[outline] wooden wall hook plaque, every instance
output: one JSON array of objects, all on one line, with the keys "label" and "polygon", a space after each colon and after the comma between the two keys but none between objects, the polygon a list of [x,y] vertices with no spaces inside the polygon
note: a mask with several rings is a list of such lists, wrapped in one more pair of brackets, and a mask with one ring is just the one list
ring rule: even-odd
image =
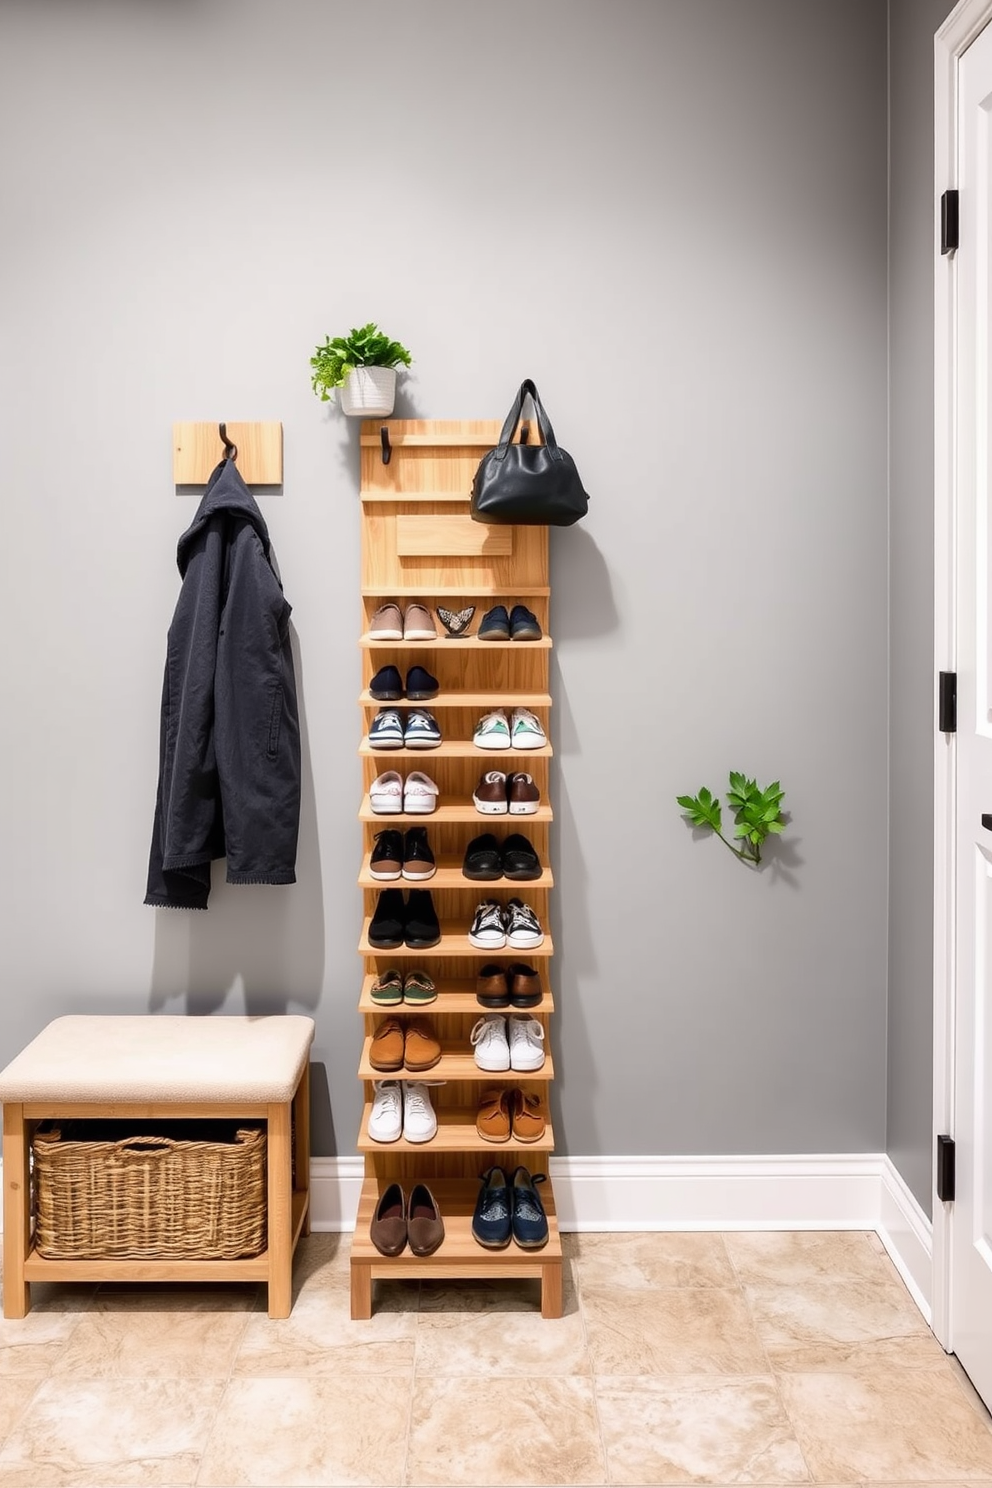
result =
[{"label": "wooden wall hook plaque", "polygon": [[225,422],[228,437],[238,448],[236,467],[248,485],[281,485],[283,478],[283,432],[281,422],[236,422],[219,420],[212,422],[178,422],[173,425],[173,479],[176,486],[205,485],[216,466],[224,456],[224,447],[220,433],[220,423]]}]

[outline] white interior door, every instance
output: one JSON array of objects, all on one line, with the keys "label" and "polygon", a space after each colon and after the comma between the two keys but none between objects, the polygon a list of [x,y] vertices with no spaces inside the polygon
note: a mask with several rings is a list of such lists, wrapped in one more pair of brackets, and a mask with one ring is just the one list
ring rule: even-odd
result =
[{"label": "white interior door", "polygon": [[954,1132],[956,1151],[956,1192],[951,1219],[951,1343],[984,1400],[992,1404],[992,669],[992,440],[992,325],[992,253],[992,30],[989,26],[970,46],[960,61],[958,134],[961,240],[958,252],[956,472],[956,532],[958,719],[956,799],[956,980],[954,1046]]}]

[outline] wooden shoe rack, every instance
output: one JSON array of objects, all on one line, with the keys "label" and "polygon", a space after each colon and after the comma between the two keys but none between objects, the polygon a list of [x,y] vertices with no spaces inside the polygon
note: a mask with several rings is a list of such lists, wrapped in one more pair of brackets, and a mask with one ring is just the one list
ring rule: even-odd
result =
[{"label": "wooden shoe rack", "polygon": [[[373,1280],[539,1278],[543,1316],[561,1316],[561,1247],[551,1181],[539,1187],[551,1227],[549,1242],[541,1251],[487,1251],[473,1240],[470,1227],[481,1172],[493,1164],[545,1173],[554,1141],[548,1105],[549,1083],[554,1076],[549,1024],[554,1005],[548,976],[553,949],[548,919],[552,874],[549,863],[549,762],[553,747],[501,752],[477,749],[471,739],[482,713],[524,705],[540,718],[550,742],[548,533],[544,527],[491,527],[472,521],[468,507],[472,479],[482,454],[498,442],[499,421],[363,421],[361,432],[362,742],[359,749],[365,790],[360,811],[364,849],[360,878],[365,916],[359,948],[364,970],[359,1006],[364,1022],[364,1044],[358,1073],[364,1084],[365,1104],[358,1144],[365,1170],[351,1257],[352,1317],[371,1316]],[[424,1077],[401,1072],[388,1078],[444,1081],[431,1091],[438,1119],[438,1132],[428,1144],[371,1141],[368,1124],[377,1073],[369,1063],[369,1041],[385,1015],[428,1018],[442,1045],[442,1061]],[[486,1010],[476,1001],[475,978],[482,963],[524,961],[541,972],[542,1004],[528,1012],[545,1026],[545,1063],[537,1073],[483,1073],[475,1064],[469,1033]],[[427,707],[441,726],[442,742],[436,749],[371,749],[368,729],[381,706],[367,690],[373,674],[389,662],[402,673],[418,662],[439,679],[440,695],[425,704],[395,704],[404,715],[411,705]],[[431,1257],[383,1257],[373,1246],[368,1232],[379,1196],[395,1180],[408,1192],[418,1180],[431,1187],[444,1220],[445,1240]],[[376,950],[368,941],[369,924],[382,887],[429,888],[441,923],[442,939],[432,950]],[[542,1140],[515,1147],[481,1140],[475,1129],[476,1110],[483,1090],[501,1085],[539,1094],[548,1123]],[[500,838],[520,830],[530,839],[544,866],[539,881],[474,883],[460,872],[467,841],[488,830]],[[414,601],[458,611],[473,603],[477,608],[467,638],[449,640],[439,620],[437,641],[380,641],[369,636],[372,615],[383,603]],[[384,885],[369,874],[369,856],[377,830],[424,825],[437,860],[437,873],[428,883]],[[467,934],[478,902],[491,896],[503,904],[515,893],[533,908],[545,933],[544,944],[535,950],[478,951]],[[369,805],[369,786],[380,773],[425,771],[441,789],[437,809],[431,815],[376,815]],[[482,816],[474,809],[471,793],[483,771],[530,772],[542,793],[538,814]],[[437,983],[439,998],[425,1007],[377,1008],[369,992],[379,971],[425,969]],[[487,608],[520,601],[536,613],[545,635],[541,641],[478,641],[477,628]],[[390,461],[383,460],[382,428],[388,432]]]}]

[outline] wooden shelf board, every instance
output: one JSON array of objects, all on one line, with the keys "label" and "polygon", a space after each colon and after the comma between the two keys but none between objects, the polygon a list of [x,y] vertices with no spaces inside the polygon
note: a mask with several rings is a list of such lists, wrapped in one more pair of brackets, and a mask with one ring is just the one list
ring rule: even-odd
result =
[{"label": "wooden shelf board", "polygon": [[[392,701],[373,698],[368,689],[363,689],[358,700],[361,706],[374,709],[395,708],[408,711],[419,708],[433,712],[438,709],[453,708],[479,709],[490,711],[500,708],[509,713],[516,707],[531,709],[552,707],[552,699],[549,693],[543,692],[534,693],[514,692],[508,697],[506,690],[496,691],[442,691],[434,698],[422,701],[402,699]],[[478,750],[481,755],[498,751]],[[536,750],[523,750],[522,753],[536,753]]]},{"label": "wooden shelf board", "polygon": [[360,592],[362,597],[373,598],[437,597],[442,598],[461,597],[469,601],[475,598],[490,598],[510,595],[522,598],[545,598],[550,596],[550,585],[478,585],[447,586],[434,584],[423,585],[404,583],[400,586],[362,585]]},{"label": "wooden shelf board", "polygon": [[32,1249],[24,1263],[24,1277],[27,1282],[58,1281],[92,1282],[169,1281],[263,1281],[268,1279],[268,1252],[252,1258],[214,1261],[194,1259],[166,1260],[93,1258],[73,1260],[46,1259]]},{"label": "wooden shelf board", "polygon": [[368,1135],[368,1124],[372,1103],[365,1104],[357,1146],[359,1152],[418,1153],[435,1154],[441,1152],[463,1153],[473,1151],[498,1153],[500,1164],[505,1164],[507,1153],[521,1154],[520,1161],[527,1165],[526,1154],[549,1153],[554,1150],[554,1137],[550,1119],[541,1140],[529,1143],[491,1142],[480,1137],[475,1126],[475,1107],[443,1107],[437,1110],[438,1129],[433,1139],[425,1143],[412,1143],[402,1137],[389,1143],[376,1141]]},{"label": "wooden shelf board", "polygon": [[482,640],[475,634],[455,640],[441,634],[434,640],[385,640],[374,638],[366,633],[360,637],[359,646],[370,651],[427,651],[460,652],[478,649],[486,652],[509,651],[519,655],[526,651],[547,651],[552,649],[552,638],[546,634],[539,640],[522,641],[502,640],[494,641]]},{"label": "wooden shelf board", "polygon": [[482,950],[470,944],[467,932],[460,922],[441,922],[442,939],[435,947],[410,949],[405,946],[388,949],[376,948],[369,943],[368,932],[371,916],[364,919],[358,950],[361,955],[369,957],[385,957],[408,960],[413,957],[422,962],[425,958],[506,958],[528,962],[548,959],[554,955],[551,935],[545,931],[544,942],[540,947],[490,947]]},{"label": "wooden shelf board", "polygon": [[[442,1042],[442,1056],[440,1062],[427,1072],[415,1072],[404,1069],[390,1072],[375,1069],[369,1061],[370,1036],[365,1038],[358,1070],[358,1078],[367,1081],[390,1079],[402,1081],[462,1081],[506,1083],[517,1084],[524,1082],[546,1083],[554,1079],[553,1061],[549,1050],[545,1055],[544,1065],[537,1071],[522,1071],[514,1070],[498,1072],[481,1070],[475,1063],[473,1052],[464,1052],[464,1047]],[[422,1014],[411,1008],[407,1015],[430,1017],[430,1008],[425,1008]],[[396,1010],[380,1010],[387,1015],[396,1015]],[[483,1016],[485,1010],[477,1009],[479,1016]],[[469,1036],[466,1030],[466,1045]]]},{"label": "wooden shelf board", "polygon": [[[471,501],[471,491],[401,491],[385,488],[364,488],[360,494],[363,503],[388,503],[400,505],[415,505],[421,503],[459,503],[468,507]],[[378,441],[367,441],[371,443]]]},{"label": "wooden shelf board", "polygon": [[432,1257],[417,1258],[407,1250],[397,1257],[382,1257],[371,1242],[369,1229],[380,1194],[389,1181],[369,1176],[363,1182],[351,1251],[352,1261],[372,1265],[372,1277],[381,1279],[388,1276],[478,1278],[540,1276],[542,1265],[561,1262],[562,1251],[551,1180],[541,1184],[539,1190],[548,1219],[549,1243],[539,1251],[524,1251],[512,1243],[504,1251],[490,1251],[478,1245],[471,1235],[471,1220],[479,1188],[477,1181],[431,1180],[429,1186],[437,1202],[445,1227],[445,1240]]},{"label": "wooden shelf board", "polygon": [[[363,798],[358,819],[363,822],[379,823],[387,827],[391,824],[402,825],[480,824],[480,831],[488,830],[491,824],[512,826],[512,830],[528,831],[528,824],[544,824],[553,820],[553,811],[549,805],[540,804],[536,813],[526,815],[492,815],[478,812],[470,801],[439,805],[433,813],[404,813],[386,814],[372,811],[367,792]],[[376,756],[384,752],[374,751]]]},{"label": "wooden shelf board", "polygon": [[441,855],[437,860],[437,872],[428,880],[409,880],[402,877],[391,880],[374,879],[370,870],[370,853],[365,853],[358,881],[360,887],[371,889],[387,888],[391,885],[396,887],[412,889],[427,887],[432,889],[476,887],[485,897],[492,890],[499,892],[509,889],[521,895],[532,890],[553,888],[553,873],[546,866],[538,879],[519,881],[502,877],[496,880],[480,881],[469,879],[462,872],[460,857]]},{"label": "wooden shelf board", "polygon": [[[433,1003],[418,1005],[402,1003],[392,1007],[385,1007],[372,1001],[370,993],[376,978],[373,972],[363,978],[358,1008],[362,1014],[416,1015],[419,1011],[426,1015],[471,1014],[482,1017],[487,1011],[518,1012],[530,1012],[534,1014],[549,1014],[555,1011],[553,995],[545,985],[541,1002],[534,1009],[485,1009],[477,1000],[474,983],[456,979],[434,978],[439,997]],[[523,960],[523,952],[518,959]]]},{"label": "wooden shelf board", "polygon": [[[387,762],[391,761],[418,762],[420,768],[427,770],[431,758],[473,758],[481,764],[487,761],[494,762],[486,768],[496,768],[496,761],[512,757],[521,762],[536,758],[552,758],[553,746],[549,744],[536,749],[481,750],[469,740],[447,740],[432,749],[372,749],[366,737],[359,745],[358,754]],[[384,763],[383,770],[396,767],[390,763]]]},{"label": "wooden shelf board", "polygon": [[[390,444],[394,448],[411,447],[424,448],[435,447],[476,448],[486,450],[494,448],[498,441],[483,433],[453,432],[440,432],[420,433],[396,432],[387,419],[380,421],[389,427]],[[378,428],[374,434],[363,432],[360,436],[360,445],[367,447],[381,447],[381,440]]]}]

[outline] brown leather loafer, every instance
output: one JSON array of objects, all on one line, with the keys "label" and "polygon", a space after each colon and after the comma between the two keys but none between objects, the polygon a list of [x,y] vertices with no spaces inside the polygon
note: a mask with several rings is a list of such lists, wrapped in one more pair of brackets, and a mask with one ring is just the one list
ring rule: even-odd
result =
[{"label": "brown leather loafer", "polygon": [[514,1093],[501,1088],[494,1088],[484,1091],[480,1099],[476,1120],[476,1128],[479,1136],[488,1142],[505,1142],[509,1140],[511,1127],[510,1098]]},{"label": "brown leather loafer", "polygon": [[522,963],[512,963],[506,974],[509,987],[509,1001],[515,1008],[529,1008],[540,1004],[543,995],[540,975],[532,966]]},{"label": "brown leather loafer", "polygon": [[394,1072],[403,1068],[404,1056],[404,1026],[397,1018],[389,1017],[384,1020],[374,1034],[370,1044],[369,1059],[372,1068],[385,1072]]},{"label": "brown leather loafer", "polygon": [[406,1231],[412,1253],[417,1256],[427,1256],[433,1254],[440,1246],[444,1238],[444,1224],[433,1196],[425,1184],[419,1183],[412,1188],[407,1211]]},{"label": "brown leather loafer", "polygon": [[423,1072],[432,1068],[441,1060],[441,1046],[434,1034],[429,1023],[424,1020],[412,1020],[407,1024],[403,1059],[406,1069],[412,1072]]},{"label": "brown leather loafer", "polygon": [[538,1096],[520,1089],[514,1089],[511,1093],[511,1118],[513,1140],[524,1143],[536,1142],[543,1137],[546,1127],[546,1122]]},{"label": "brown leather loafer", "polygon": [[400,1254],[407,1243],[408,1231],[404,1193],[399,1183],[393,1182],[386,1188],[378,1202],[370,1226],[370,1237],[377,1250],[386,1257]]},{"label": "brown leather loafer", "polygon": [[510,1005],[510,994],[506,971],[494,962],[481,967],[477,975],[476,992],[477,1001],[483,1006],[489,1008],[502,1008]]}]

